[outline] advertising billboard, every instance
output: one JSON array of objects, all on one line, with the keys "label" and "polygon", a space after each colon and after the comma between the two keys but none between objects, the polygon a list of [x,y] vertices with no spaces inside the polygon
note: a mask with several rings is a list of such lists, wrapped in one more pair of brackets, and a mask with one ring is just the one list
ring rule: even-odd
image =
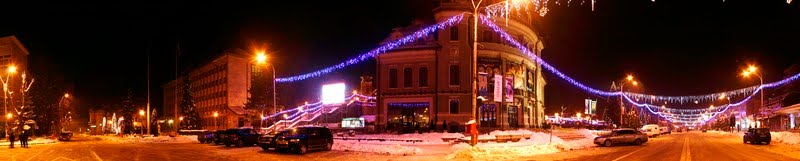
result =
[{"label": "advertising billboard", "polygon": [[342,128],[363,128],[365,124],[365,119],[363,118],[343,118],[342,122],[341,124]]},{"label": "advertising billboard", "polygon": [[346,87],[344,83],[338,83],[334,84],[330,84],[324,85],[322,87],[322,103],[325,104],[339,104],[344,103],[345,99],[345,91]]},{"label": "advertising billboard", "polygon": [[597,102],[597,101],[589,99],[585,99],[585,114],[596,114],[597,110],[596,106]]}]

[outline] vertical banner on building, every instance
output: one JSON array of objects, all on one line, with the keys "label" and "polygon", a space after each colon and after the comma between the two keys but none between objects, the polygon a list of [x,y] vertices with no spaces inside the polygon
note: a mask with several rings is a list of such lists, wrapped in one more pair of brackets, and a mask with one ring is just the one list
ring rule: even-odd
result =
[{"label": "vertical banner on building", "polygon": [[596,105],[597,101],[589,99],[585,99],[585,114],[596,114]]},{"label": "vertical banner on building", "polygon": [[502,91],[502,76],[498,74],[494,75],[494,91],[493,96],[494,94],[493,100],[496,102],[501,102],[503,98]]},{"label": "vertical banner on building", "polygon": [[488,96],[488,73],[485,73],[482,72],[478,73],[478,90],[479,88],[478,94],[484,98],[487,98]]},{"label": "vertical banner on building", "polygon": [[514,90],[513,86],[514,84],[514,77],[512,76],[508,77],[506,77],[506,94],[505,92],[506,98],[506,102],[510,102],[508,103],[515,101],[513,100]]}]

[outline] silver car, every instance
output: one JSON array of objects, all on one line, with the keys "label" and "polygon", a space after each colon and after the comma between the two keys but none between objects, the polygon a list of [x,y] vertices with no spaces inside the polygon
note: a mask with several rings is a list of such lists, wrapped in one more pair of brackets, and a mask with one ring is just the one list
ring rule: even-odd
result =
[{"label": "silver car", "polygon": [[611,133],[604,135],[599,136],[594,139],[594,143],[603,146],[611,146],[615,144],[627,143],[631,143],[636,145],[640,145],[648,141],[647,135],[641,132],[634,129],[625,128],[621,129],[614,129]]}]

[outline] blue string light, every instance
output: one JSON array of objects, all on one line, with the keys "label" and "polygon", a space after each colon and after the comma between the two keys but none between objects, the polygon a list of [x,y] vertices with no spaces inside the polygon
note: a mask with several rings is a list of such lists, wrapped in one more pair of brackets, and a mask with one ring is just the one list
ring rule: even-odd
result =
[{"label": "blue string light", "polygon": [[417,31],[412,34],[386,44],[372,50],[366,53],[360,55],[356,57],[332,66],[320,70],[305,74],[287,77],[279,78],[276,79],[276,82],[280,83],[284,83],[298,81],[320,76],[351,65],[356,64],[363,61],[374,57],[389,50],[399,47],[405,44],[417,41],[417,40],[433,33],[438,30],[448,27],[452,26],[462,21],[463,14],[459,14],[448,19],[435,25],[430,26]]}]

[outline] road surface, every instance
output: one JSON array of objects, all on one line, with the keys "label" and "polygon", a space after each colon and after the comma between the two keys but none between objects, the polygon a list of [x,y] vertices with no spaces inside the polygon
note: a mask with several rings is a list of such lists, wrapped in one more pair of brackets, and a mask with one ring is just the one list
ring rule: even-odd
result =
[{"label": "road surface", "polygon": [[[123,144],[76,136],[75,141],[44,145],[34,145],[29,148],[16,148],[0,147],[0,161],[69,161],[73,160],[90,161],[196,161],[207,160],[222,161],[233,160],[238,161],[261,160],[290,161],[413,161],[446,160],[446,153],[425,154],[412,156],[395,156],[380,154],[339,151],[329,151],[313,152],[305,155],[285,154],[273,152],[265,152],[259,147],[228,147],[208,144],[190,143],[139,143]],[[513,161],[534,160],[619,161],[674,161],[739,160],[800,160],[800,148],[791,148],[787,151],[786,145],[756,145],[744,144],[734,136],[727,136],[693,132],[667,135],[654,138],[641,146],[629,145],[610,147],[597,147],[515,159]],[[769,151],[783,150],[780,155]],[[450,147],[446,145],[441,151],[445,151]],[[781,155],[783,153],[792,157]]]},{"label": "road surface", "polygon": [[[396,156],[340,151],[322,151],[314,152],[303,155],[277,153],[273,151],[267,152],[256,146],[248,147],[226,147],[222,145],[191,143],[138,143],[124,144],[95,140],[85,137],[76,136],[73,141],[46,145],[33,145],[29,148],[16,148],[0,147],[0,161],[71,161],[75,160],[86,161],[203,161],[207,160],[220,161],[247,161],[251,160],[288,161],[344,161],[373,161],[377,158],[390,158],[382,160],[390,160]],[[441,156],[407,156],[402,160],[416,161],[433,160]]]},{"label": "road surface", "polygon": [[[538,156],[547,160],[572,160],[619,161],[693,161],[732,160],[764,161],[799,160],[783,155],[769,152],[765,149],[780,145],[759,145],[743,144],[742,139],[734,136],[727,136],[696,132],[690,132],[688,133],[676,133],[655,138],[640,146],[630,145],[623,145],[611,147],[598,147],[575,151],[571,151],[548,155]],[[543,160],[534,158],[530,160]],[[796,153],[793,155],[800,155],[800,153]]]}]

